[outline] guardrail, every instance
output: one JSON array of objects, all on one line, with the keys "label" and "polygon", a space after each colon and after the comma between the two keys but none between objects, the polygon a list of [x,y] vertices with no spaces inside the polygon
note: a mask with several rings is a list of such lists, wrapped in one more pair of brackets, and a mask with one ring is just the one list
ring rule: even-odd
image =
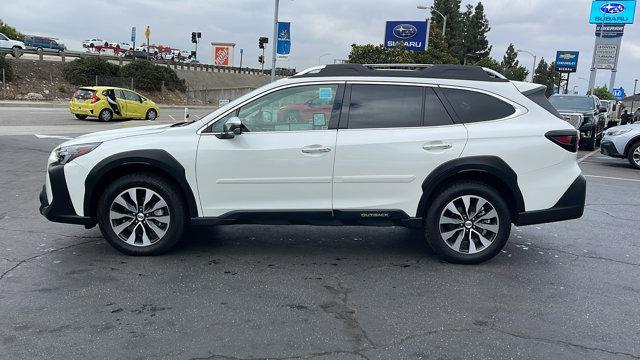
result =
[{"label": "guardrail", "polygon": [[[0,50],[0,56],[6,56],[6,54],[11,54],[18,59],[23,55],[27,54],[38,55],[38,60],[43,61],[47,57],[54,57],[58,59],[62,62],[66,62],[67,58],[77,59],[78,58],[96,56],[111,62],[117,63],[121,66],[134,60],[125,56],[116,56],[97,53],[74,51],[67,50],[58,52],[54,51],[46,51],[31,49],[6,49]],[[194,63],[184,63],[165,60],[151,60],[156,64],[170,67],[175,69],[210,72],[230,73],[260,75],[270,75],[270,70],[264,70],[245,67],[244,68]],[[276,76],[291,76],[296,73],[295,69],[276,69]]]}]

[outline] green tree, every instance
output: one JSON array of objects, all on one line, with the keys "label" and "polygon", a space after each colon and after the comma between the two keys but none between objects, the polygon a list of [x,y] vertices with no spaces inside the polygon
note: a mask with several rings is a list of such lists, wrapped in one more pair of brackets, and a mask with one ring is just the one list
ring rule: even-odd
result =
[{"label": "green tree", "polygon": [[102,57],[94,56],[88,56],[63,64],[63,76],[69,83],[80,86],[95,85],[95,76],[103,76],[110,77],[119,75],[119,66],[110,63]]},{"label": "green tree", "polygon": [[136,88],[144,90],[155,91],[161,91],[163,83],[167,89],[172,90],[186,91],[186,86],[183,79],[179,79],[174,70],[168,67],[154,64],[150,61],[141,59],[137,59],[125,65],[121,69],[121,75],[125,77],[129,77],[133,78]]},{"label": "green tree", "polygon": [[546,93],[547,98],[553,94],[553,88],[554,84],[550,71],[550,65],[542,58],[538,64],[534,73],[533,82],[538,84],[545,85],[547,89]]},{"label": "green tree", "polygon": [[501,63],[491,57],[485,57],[477,61],[473,62],[473,65],[481,66],[487,68],[497,71],[503,74],[504,74],[504,69]]},{"label": "green tree", "polygon": [[0,19],[0,33],[2,33],[8,37],[9,38],[15,40],[23,41],[24,39],[24,34],[23,34],[18,31],[13,27],[9,25]]},{"label": "green tree", "polygon": [[464,52],[461,62],[464,63],[464,57],[468,54],[473,54],[479,61],[483,58],[488,57],[491,51],[492,47],[489,43],[487,38],[487,34],[491,29],[487,20],[482,3],[478,2],[472,12],[470,4],[467,6],[467,10],[462,14],[462,22],[464,30],[463,42]]},{"label": "green tree", "polygon": [[502,61],[500,64],[502,68],[502,72],[508,79],[516,81],[524,81],[530,72],[524,67],[520,65],[518,59],[517,61],[518,54],[513,44],[510,44],[507,49]]},{"label": "green tree", "polygon": [[[593,93],[595,95],[600,99],[603,100],[615,100],[615,98],[611,92],[610,92],[606,86],[607,85],[603,85],[600,87],[595,87]],[[586,94],[590,94],[589,90]]]},{"label": "green tree", "polygon": [[[463,53],[462,40],[464,30],[461,24],[461,15],[460,10],[461,0],[434,0],[433,9],[438,11],[447,17],[447,24],[446,28],[445,41],[450,52],[454,57],[460,59]],[[431,17],[432,19],[432,25],[431,29],[437,28],[442,30],[442,25],[443,19],[436,11],[432,11]]]}]

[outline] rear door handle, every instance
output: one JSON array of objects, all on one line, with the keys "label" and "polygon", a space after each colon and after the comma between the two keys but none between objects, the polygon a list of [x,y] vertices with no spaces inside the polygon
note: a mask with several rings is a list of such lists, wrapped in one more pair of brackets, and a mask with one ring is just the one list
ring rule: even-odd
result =
[{"label": "rear door handle", "polygon": [[423,149],[428,151],[431,150],[444,150],[452,148],[452,146],[451,144],[443,143],[439,143],[435,144],[431,143],[432,144],[427,144],[422,147]]},{"label": "rear door handle", "polygon": [[316,145],[311,145],[303,147],[301,151],[306,154],[313,154],[326,153],[331,151],[331,148],[318,144],[314,144]]}]

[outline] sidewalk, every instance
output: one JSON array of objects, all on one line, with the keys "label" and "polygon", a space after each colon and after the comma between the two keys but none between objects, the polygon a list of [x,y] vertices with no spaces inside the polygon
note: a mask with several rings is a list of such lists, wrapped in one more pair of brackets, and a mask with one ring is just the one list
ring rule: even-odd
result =
[{"label": "sidewalk", "polygon": [[[0,107],[25,107],[50,108],[63,107],[65,108],[69,106],[68,101],[31,101],[9,100],[0,100]],[[182,109],[186,107],[196,109],[215,109],[218,107],[214,105],[179,105],[157,104],[160,108],[168,109],[175,108]]]}]

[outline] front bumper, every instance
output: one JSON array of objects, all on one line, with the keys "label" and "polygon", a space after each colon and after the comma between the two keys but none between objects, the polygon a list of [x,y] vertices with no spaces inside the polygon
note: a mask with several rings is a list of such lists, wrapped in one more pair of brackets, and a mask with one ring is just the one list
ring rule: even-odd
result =
[{"label": "front bumper", "polygon": [[619,158],[623,158],[624,156],[625,155],[620,154],[617,149],[615,145],[612,141],[608,140],[603,140],[601,143],[601,154],[607,155],[613,157]]},{"label": "front bumper", "polygon": [[579,218],[583,215],[586,195],[586,179],[583,175],[579,175],[569,187],[557,203],[551,208],[543,210],[524,212],[517,214],[514,224],[520,226],[537,224],[555,222]]},{"label": "front bumper", "polygon": [[45,186],[43,186],[40,196],[40,213],[49,220],[55,222],[86,225],[87,229],[96,225],[95,219],[77,215],[73,207],[65,178],[63,165],[51,165],[48,169],[48,174],[50,181],[50,188],[53,197],[49,200]]}]

